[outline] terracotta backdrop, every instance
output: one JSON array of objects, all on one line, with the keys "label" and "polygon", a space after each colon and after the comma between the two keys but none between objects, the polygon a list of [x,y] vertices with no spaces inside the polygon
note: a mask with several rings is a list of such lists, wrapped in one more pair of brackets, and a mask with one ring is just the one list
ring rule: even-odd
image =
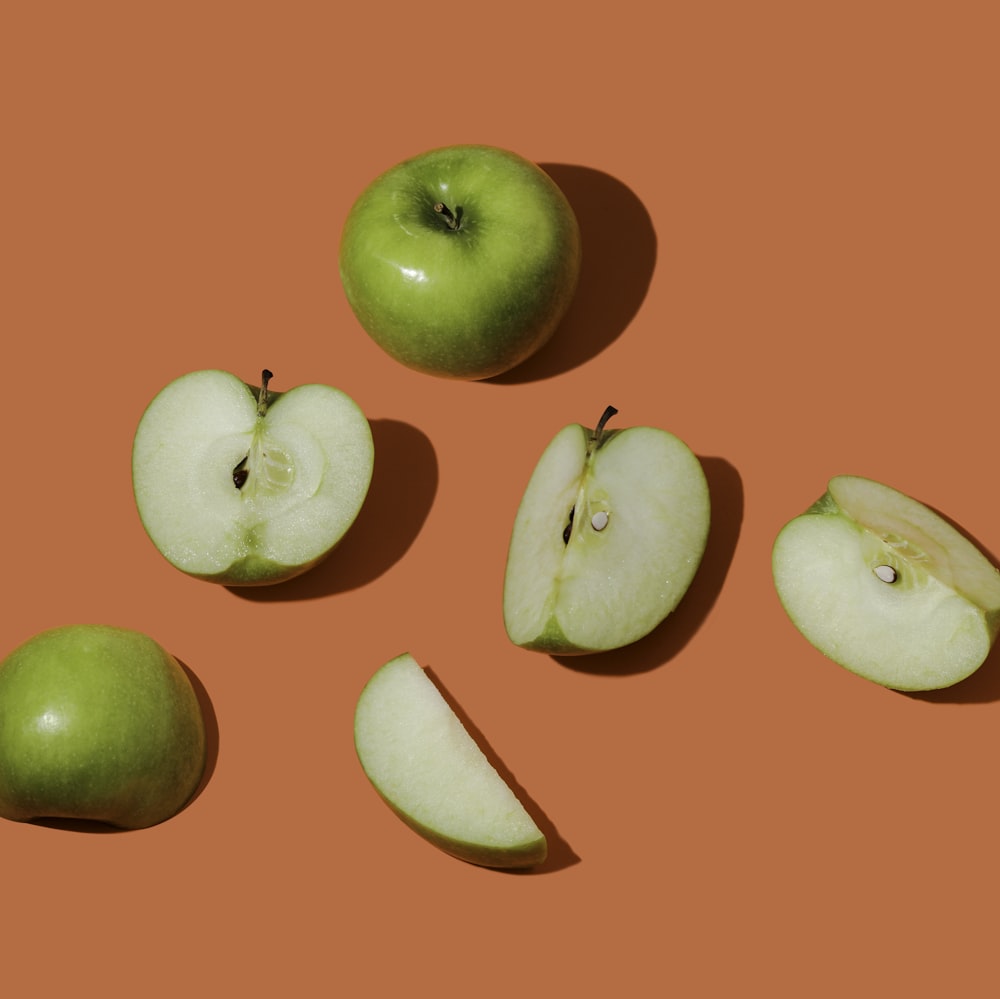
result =
[{"label": "terracotta backdrop", "polygon": [[[908,697],[859,680],[813,651],[786,619],[771,588],[769,558],[775,532],[844,471],[879,478],[939,508],[991,550],[1000,551],[996,466],[998,162],[996,20],[990,3],[537,4],[88,3],[10,4],[0,19],[4,531],[2,654],[46,627],[94,620],[147,631],[184,662],[207,691],[215,721],[212,780],[182,815],[144,832],[98,835],[0,821],[2,988],[71,995],[98,982],[107,996],[566,996],[975,997],[996,995],[1000,656],[948,693]],[[489,383],[449,383],[402,369],[370,343],[350,314],[337,274],[338,233],[354,197],[385,167],[428,148],[465,141],[506,146],[544,165],[569,195],[582,223],[586,257],[578,300],[550,347],[521,369]],[[277,390],[316,380],[347,390],[371,418],[378,458],[369,504],[325,566],[281,588],[237,593],[184,577],[161,560],[142,530],[130,494],[130,445],[142,409],[165,383],[189,370],[221,366],[251,380],[267,365]],[[656,634],[619,654],[566,662],[515,649],[503,633],[499,599],[510,525],[531,469],[548,439],[568,421],[591,423],[612,402],[622,424],[658,424],[681,436],[703,460],[713,497],[713,531],[703,568],[682,606]],[[536,874],[510,875],[462,865],[415,837],[373,794],[352,752],[353,703],[372,671],[403,650],[430,668],[550,835],[552,860]]]}]

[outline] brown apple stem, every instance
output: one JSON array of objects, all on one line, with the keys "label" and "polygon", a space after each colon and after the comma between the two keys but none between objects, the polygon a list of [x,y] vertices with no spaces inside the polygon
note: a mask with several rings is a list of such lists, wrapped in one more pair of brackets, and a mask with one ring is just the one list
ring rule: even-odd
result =
[{"label": "brown apple stem", "polygon": [[268,400],[268,384],[274,374],[268,369],[263,369],[261,377],[261,386],[258,398],[257,412],[260,417],[264,416],[267,408]]},{"label": "brown apple stem", "polygon": [[604,411],[597,425],[589,439],[587,453],[588,457],[591,456],[600,445],[606,424],[618,411],[614,406],[608,405]]},{"label": "brown apple stem", "polygon": [[447,225],[450,230],[454,231],[458,229],[460,225],[460,221],[461,209],[459,208],[457,214],[452,212],[447,205],[438,202],[434,207],[435,212],[443,216]]},{"label": "brown apple stem", "polygon": [[606,408],[596,426],[593,437],[595,442],[598,442],[603,434],[605,426],[610,419],[619,412],[614,406],[609,405]]}]

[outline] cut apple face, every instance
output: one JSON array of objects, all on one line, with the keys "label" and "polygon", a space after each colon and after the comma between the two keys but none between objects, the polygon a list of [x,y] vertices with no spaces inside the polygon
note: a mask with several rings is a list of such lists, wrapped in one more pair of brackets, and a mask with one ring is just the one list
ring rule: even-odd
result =
[{"label": "cut apple face", "polygon": [[268,390],[271,373],[266,370],[256,391],[233,374],[216,370],[192,372],[175,380],[159,393],[142,416],[134,439],[132,465],[134,495],[141,521],[152,541],[169,562],[187,574],[227,585],[254,585],[280,582],[308,570],[328,554],[355,520],[367,494],[373,470],[374,450],[370,424],[354,401],[338,389],[318,384],[302,385],[280,394]]},{"label": "cut apple face", "polygon": [[974,672],[985,660],[1000,628],[1000,574],[985,555],[957,529],[925,505],[892,488],[863,477],[844,475],[831,479],[824,496],[779,532],[772,552],[774,585],[784,609],[804,637],[826,656],[860,676],[897,690],[927,690],[951,686]]},{"label": "cut apple face", "polygon": [[501,868],[529,867],[543,862],[548,848],[545,837],[505,781],[497,773],[429,677],[410,654],[402,654],[381,667],[368,682],[357,701],[354,724],[355,745],[361,765],[376,791],[406,824],[438,848],[462,860],[482,866]]},{"label": "cut apple face", "polygon": [[685,443],[667,431],[646,426],[610,432],[605,424],[617,411],[610,406],[594,431],[574,423],[562,429],[545,449],[529,481],[514,522],[504,579],[503,614],[508,637],[517,646],[552,654],[577,654],[610,650],[630,644],[648,634],[674,610],[694,579],[706,546],[710,520],[710,494],[701,464]]}]

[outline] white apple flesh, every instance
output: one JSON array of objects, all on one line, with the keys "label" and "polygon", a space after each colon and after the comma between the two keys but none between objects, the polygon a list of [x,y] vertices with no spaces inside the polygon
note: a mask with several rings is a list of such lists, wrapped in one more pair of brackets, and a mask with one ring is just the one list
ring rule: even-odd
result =
[{"label": "white apple flesh", "polygon": [[881,685],[900,690],[927,690],[951,686],[973,673],[986,659],[1000,627],[1000,573],[974,544],[933,510],[897,490],[863,477],[844,475],[831,479],[826,494],[803,514],[793,519],[779,532],[773,548],[772,563],[775,586],[782,605],[796,627],[820,652],[849,670]]},{"label": "white apple flesh", "polygon": [[481,866],[503,868],[527,867],[542,863],[548,850],[545,837],[502,777],[498,774],[429,677],[410,654],[402,654],[381,667],[364,687],[356,706],[354,726],[355,745],[361,766],[377,792],[405,823],[435,846],[462,860]]},{"label": "white apple flesh", "polygon": [[674,610],[693,580],[705,550],[710,522],[710,494],[701,464],[685,443],[667,431],[651,427],[633,427],[618,431],[605,430],[605,421],[617,411],[610,406],[595,431],[573,423],[559,432],[544,451],[530,479],[514,522],[504,580],[503,611],[507,635],[518,646],[557,655],[604,651],[628,645],[649,633]]},{"label": "white apple flesh", "polygon": [[142,415],[134,440],[132,464],[134,493],[140,518],[152,541],[170,563],[192,576],[229,585],[272,584],[302,573],[325,557],[354,522],[367,494],[373,470],[374,452],[370,425],[361,410],[344,392],[326,385],[301,385],[281,394],[268,391],[269,371],[257,393],[235,375],[211,369],[181,376],[160,392]]}]

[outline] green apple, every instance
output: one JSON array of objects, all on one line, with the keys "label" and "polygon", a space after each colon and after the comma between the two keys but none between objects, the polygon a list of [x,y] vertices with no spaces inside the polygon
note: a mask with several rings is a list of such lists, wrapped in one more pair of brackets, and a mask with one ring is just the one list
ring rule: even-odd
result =
[{"label": "green apple", "polygon": [[509,868],[533,866],[545,860],[547,848],[545,837],[505,781],[497,773],[430,678],[410,654],[402,654],[382,666],[366,684],[355,707],[354,734],[358,758],[373,787],[397,815],[415,831],[442,850],[465,861],[487,867]]},{"label": "green apple", "polygon": [[984,662],[1000,627],[1000,573],[974,544],[933,510],[897,490],[863,477],[842,474],[830,480],[825,494],[803,514],[791,520],[778,534],[772,552],[773,581],[782,606],[803,636],[829,658],[862,677],[897,690],[926,690],[950,686],[974,672]]},{"label": "green apple", "polygon": [[129,829],[145,828],[170,818],[188,802],[200,782],[205,764],[205,727],[198,700],[189,678],[177,661],[150,637],[138,632],[101,625],[71,625],[42,632],[15,649],[0,664],[0,815],[13,820],[62,819],[91,820]]},{"label": "green apple", "polygon": [[458,145],[436,149],[403,161],[376,178],[354,202],[343,227],[338,258],[345,295],[361,325],[381,348],[404,365],[426,373],[461,379],[483,379],[507,371],[535,352],[549,339],[566,312],[578,282],[582,247],[577,219],[563,192],[539,166],[510,151],[483,145]]},{"label": "green apple", "polygon": [[170,563],[192,576],[228,585],[274,584],[302,573],[328,555],[354,521],[366,497],[373,471],[374,451],[370,425],[359,407],[342,391],[322,384],[301,385],[280,394],[269,390],[270,372],[265,370],[258,390],[225,371],[209,370],[186,374],[167,385],[153,400],[141,418],[134,439],[132,465],[134,495],[141,521],[153,543]]},{"label": "green apple", "polygon": [[641,426],[612,431],[605,424],[617,411],[609,406],[593,431],[575,423],[565,427],[550,442],[535,467],[514,520],[504,580],[503,613],[507,634],[516,645],[553,654],[572,654],[611,650],[631,643],[648,634],[676,607],[693,580],[706,546],[710,520],[710,494],[701,464],[685,443],[665,430]]}]

